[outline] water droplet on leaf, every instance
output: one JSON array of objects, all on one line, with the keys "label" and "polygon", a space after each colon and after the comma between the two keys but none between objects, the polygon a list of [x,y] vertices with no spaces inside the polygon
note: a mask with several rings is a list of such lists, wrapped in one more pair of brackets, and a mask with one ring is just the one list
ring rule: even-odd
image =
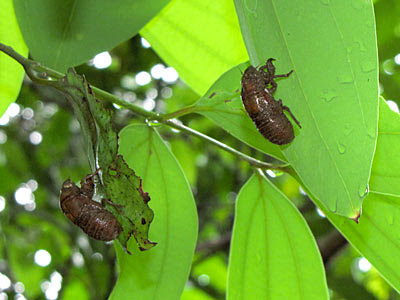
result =
[{"label": "water droplet on leaf", "polygon": [[375,70],[376,69],[376,65],[373,61],[367,60],[366,60],[361,63],[361,68],[364,73],[368,73]]},{"label": "water droplet on leaf", "polygon": [[340,154],[344,154],[346,151],[346,146],[340,142],[338,142],[338,150]]},{"label": "water droplet on leaf", "polygon": [[333,91],[325,90],[322,95],[323,96],[321,96],[324,101],[328,103],[332,101],[333,99],[337,97],[337,96]]},{"label": "water droplet on leaf", "polygon": [[367,183],[367,185],[363,184],[360,184],[359,189],[359,195],[362,199],[363,198],[367,196],[369,192],[369,187]]},{"label": "water droplet on leaf", "polygon": [[365,52],[366,50],[366,48],[363,42],[359,39],[355,39],[356,44],[357,43],[360,50],[360,51]]},{"label": "water droplet on leaf", "polygon": [[256,14],[257,2],[257,0],[245,0],[245,2],[244,0],[245,8],[250,12],[254,14]]},{"label": "water droplet on leaf", "polygon": [[157,127],[162,125],[161,123],[156,120],[149,120],[148,119],[147,124],[152,127]]},{"label": "water droplet on leaf", "polygon": [[354,81],[353,78],[352,74],[350,73],[343,73],[339,75],[338,79],[340,83],[345,84],[352,83]]},{"label": "water droplet on leaf", "polygon": [[367,134],[371,139],[375,139],[376,135],[376,128],[372,127],[368,128],[367,129]]},{"label": "water droplet on leaf", "polygon": [[346,136],[349,136],[352,131],[353,131],[352,127],[350,123],[348,123],[345,125],[344,132]]}]

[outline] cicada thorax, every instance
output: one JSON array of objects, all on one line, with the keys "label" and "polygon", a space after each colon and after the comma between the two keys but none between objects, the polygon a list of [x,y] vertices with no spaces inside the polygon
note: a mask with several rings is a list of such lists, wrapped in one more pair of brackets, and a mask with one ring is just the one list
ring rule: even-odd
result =
[{"label": "cicada thorax", "polygon": [[261,109],[260,105],[263,101],[263,91],[265,86],[264,81],[261,75],[257,69],[250,65],[245,71],[242,77],[241,83],[242,87],[241,95],[242,101],[247,112],[252,119],[256,117],[260,113],[260,109]]},{"label": "cicada thorax", "polygon": [[109,241],[115,239],[122,230],[121,225],[113,214],[104,208],[105,207],[88,196],[93,196],[94,184],[86,178],[81,182],[82,188],[77,187],[69,178],[64,183],[61,191],[60,202],[60,206],[63,212],[72,222],[78,226],[87,234],[92,238],[104,241]]},{"label": "cicada thorax", "polygon": [[[275,73],[271,73],[266,76],[266,72],[261,68],[257,69],[250,65],[243,74],[241,83],[242,87],[241,97],[245,108],[248,114],[255,124],[259,132],[267,139],[271,142],[279,145],[288,144],[294,139],[294,132],[293,127],[283,111],[284,108],[289,109],[282,105],[281,99],[280,101],[275,100],[272,94],[276,88],[276,84],[273,80]],[[268,60],[266,66],[273,66],[272,61]],[[268,88],[268,84],[272,84],[271,90]],[[278,77],[287,76],[285,75],[278,75]]]}]

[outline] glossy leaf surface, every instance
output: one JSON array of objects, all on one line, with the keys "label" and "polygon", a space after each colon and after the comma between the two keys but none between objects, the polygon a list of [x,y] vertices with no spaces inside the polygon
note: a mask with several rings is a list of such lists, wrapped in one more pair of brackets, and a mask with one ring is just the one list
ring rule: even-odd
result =
[{"label": "glossy leaf surface", "polygon": [[314,299],[319,300],[328,298],[327,288],[323,264],[315,241],[305,221],[293,204],[273,185],[262,175],[254,175],[241,190],[237,200],[236,213],[230,255],[227,300],[239,299]]},{"label": "glossy leaf surface", "polygon": [[[158,241],[158,245],[149,251],[141,252],[132,246],[128,247],[133,250],[132,255],[127,255],[117,245],[117,252],[120,269],[119,278],[110,299],[151,299],[174,300],[179,298],[187,281],[197,238],[197,228],[198,224],[195,203],[187,181],[179,165],[174,157],[155,130],[143,125],[132,125],[123,129],[120,135],[120,150],[128,163],[143,178],[144,188],[152,196],[150,204],[155,213],[155,218],[152,224],[150,234],[151,238]],[[130,245],[135,242],[131,240]]]},{"label": "glossy leaf surface", "polygon": [[233,3],[229,0],[214,1],[210,0],[197,1],[173,0],[167,7],[139,32],[149,41],[152,47],[163,60],[177,70],[181,78],[198,94],[203,94],[220,75],[232,67],[248,59],[240,31]]},{"label": "glossy leaf surface", "polygon": [[69,67],[78,65],[90,59],[95,55],[103,51],[109,50],[133,36],[168,3],[168,0],[154,0],[145,2],[137,0],[125,0],[116,2],[104,0],[92,0],[84,1],[66,0],[61,3],[50,0],[27,1],[21,0],[14,0],[17,18],[24,38],[34,59],[47,66],[63,72]]},{"label": "glossy leaf surface", "polygon": [[[398,291],[400,291],[400,278],[399,273],[400,263],[395,254],[399,252],[400,246],[400,194],[398,187],[400,184],[400,165],[397,161],[397,155],[393,157],[393,150],[399,148],[400,142],[400,129],[398,125],[400,122],[400,117],[398,113],[392,111],[381,97],[380,104],[380,110],[379,129],[376,153],[373,164],[370,186],[370,192],[364,201],[362,215],[358,224],[353,221],[329,212],[325,209],[319,200],[314,197],[311,193],[309,194],[315,203],[317,203],[329,219],[358,251],[373,264],[386,280]],[[384,180],[389,178],[388,183]],[[391,174],[396,174],[392,177],[391,178]]]},{"label": "glossy leaf surface", "polygon": [[282,148],[284,155],[314,195],[322,201],[329,210],[345,216],[355,218],[359,213],[367,188],[377,136],[378,98],[377,55],[373,8],[371,1],[355,0],[350,3],[338,1],[298,1],[290,4],[284,1],[252,1],[236,0],[235,3],[239,18],[243,35],[249,54],[251,63],[256,66],[262,64],[270,57],[277,59],[275,63],[277,74],[285,73],[293,68],[294,72],[289,78],[279,80],[275,99],[283,98],[283,105],[288,105],[303,127],[297,134],[292,143]]}]

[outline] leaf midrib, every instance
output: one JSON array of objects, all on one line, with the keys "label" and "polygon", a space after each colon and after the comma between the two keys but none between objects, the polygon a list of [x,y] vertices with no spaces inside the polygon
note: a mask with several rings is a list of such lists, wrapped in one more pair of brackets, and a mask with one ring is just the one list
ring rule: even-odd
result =
[{"label": "leaf midrib", "polygon": [[[322,143],[326,149],[328,154],[332,161],[339,178],[342,183],[347,195],[352,208],[353,212],[358,212],[354,208],[353,202],[348,188],[345,181],[340,172],[338,167],[328,146],[323,138],[312,110],[311,109],[308,98],[305,93],[302,83],[299,76],[295,76],[297,81],[306,104],[306,106],[309,111],[311,116],[312,116],[312,120],[316,129],[317,129],[318,135],[322,141]],[[270,0],[273,8],[273,12],[277,21],[280,31],[281,35],[286,47],[289,58],[295,70],[296,69],[288,44],[282,29],[281,22],[277,13],[275,5],[274,0]]]}]

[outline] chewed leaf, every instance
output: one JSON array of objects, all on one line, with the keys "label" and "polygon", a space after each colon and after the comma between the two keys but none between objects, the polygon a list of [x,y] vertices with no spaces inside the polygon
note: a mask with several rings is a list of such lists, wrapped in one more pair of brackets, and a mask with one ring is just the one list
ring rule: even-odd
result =
[{"label": "chewed leaf", "polygon": [[98,166],[103,169],[106,169],[108,165],[112,163],[115,159],[118,153],[118,136],[112,122],[112,111],[103,107],[101,103],[95,97],[91,89],[89,84],[87,84],[87,88],[85,88],[85,98],[88,99],[88,103],[89,109],[92,115],[97,126],[97,137],[95,146],[95,150],[98,161]]},{"label": "chewed leaf", "polygon": [[146,250],[152,248],[156,243],[151,242],[147,239],[150,224],[153,220],[154,214],[148,205],[150,198],[142,189],[142,181],[129,167],[121,155],[118,155],[116,160],[108,166],[107,170],[103,171],[103,183],[106,188],[107,194],[111,199],[118,199],[118,201],[114,200],[118,205],[122,205],[122,209],[115,208],[110,204],[109,209],[114,211],[124,229],[118,238],[126,250],[126,246],[132,232],[141,250]]},{"label": "chewed leaf", "polygon": [[83,76],[78,76],[73,69],[69,69],[66,76],[53,85],[65,93],[71,101],[76,115],[82,130],[89,160],[93,172],[100,168],[101,181],[96,188],[99,193],[108,200],[106,202],[106,209],[112,212],[118,220],[124,230],[118,235],[118,240],[127,252],[127,243],[132,234],[141,250],[151,249],[156,243],[148,241],[148,235],[149,227],[155,215],[148,205],[150,197],[142,188],[142,181],[126,163],[122,155],[118,155],[118,136],[112,125],[112,111],[105,108],[95,97],[89,85]]},{"label": "chewed leaf", "polygon": [[97,131],[95,122],[91,114],[86,95],[86,88],[81,77],[77,75],[74,69],[69,69],[65,77],[60,80],[56,83],[56,87],[61,91],[65,93],[73,107],[76,118],[80,124],[86,152],[92,171],[95,171],[96,167],[95,158],[95,146],[97,142]]}]

